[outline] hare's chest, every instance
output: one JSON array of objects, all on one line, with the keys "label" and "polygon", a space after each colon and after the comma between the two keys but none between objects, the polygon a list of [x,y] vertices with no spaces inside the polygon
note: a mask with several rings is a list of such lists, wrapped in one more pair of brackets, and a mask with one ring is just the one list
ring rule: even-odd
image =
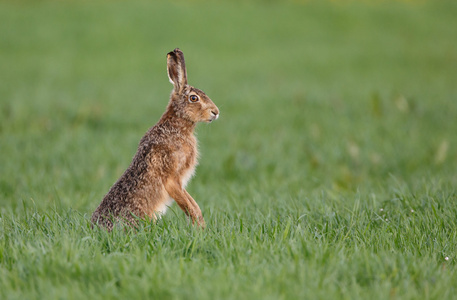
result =
[{"label": "hare's chest", "polygon": [[185,188],[192,177],[194,176],[195,172],[195,166],[193,166],[184,171],[181,178],[181,184],[183,188]]},{"label": "hare's chest", "polygon": [[185,188],[187,184],[192,177],[195,173],[195,170],[198,162],[197,161],[198,156],[197,149],[196,145],[190,143],[183,145],[177,166],[177,170],[180,175],[180,179],[182,187]]}]

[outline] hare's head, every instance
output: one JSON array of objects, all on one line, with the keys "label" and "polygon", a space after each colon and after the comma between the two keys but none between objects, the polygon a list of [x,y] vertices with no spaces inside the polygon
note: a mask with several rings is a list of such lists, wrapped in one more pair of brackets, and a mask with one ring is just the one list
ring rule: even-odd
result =
[{"label": "hare's head", "polygon": [[175,50],[167,54],[167,60],[168,76],[170,81],[174,86],[171,96],[171,104],[178,116],[193,122],[211,122],[219,117],[219,110],[209,97],[202,91],[187,84],[187,76],[183,52],[177,48]]}]

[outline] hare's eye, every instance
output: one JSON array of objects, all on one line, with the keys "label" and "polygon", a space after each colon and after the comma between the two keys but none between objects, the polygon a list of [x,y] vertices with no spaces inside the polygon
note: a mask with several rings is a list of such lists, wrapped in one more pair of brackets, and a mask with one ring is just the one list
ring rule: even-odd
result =
[{"label": "hare's eye", "polygon": [[190,101],[193,102],[197,102],[199,99],[200,98],[196,95],[190,95],[189,98]]}]

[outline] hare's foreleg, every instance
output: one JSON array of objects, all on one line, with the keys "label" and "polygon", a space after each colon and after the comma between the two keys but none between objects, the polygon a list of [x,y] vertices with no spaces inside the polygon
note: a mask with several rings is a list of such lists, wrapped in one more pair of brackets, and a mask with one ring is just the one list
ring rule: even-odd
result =
[{"label": "hare's foreleg", "polygon": [[202,213],[198,204],[197,203],[189,193],[184,189],[183,190],[183,191],[193,207],[194,211],[197,212],[197,221],[200,226],[205,227],[206,225],[202,215]]},{"label": "hare's foreleg", "polygon": [[190,195],[181,185],[178,181],[170,179],[166,182],[165,188],[170,197],[174,199],[181,209],[191,218],[193,223],[197,222],[198,225],[205,227],[205,222],[203,218],[202,213],[198,205],[195,201]]}]

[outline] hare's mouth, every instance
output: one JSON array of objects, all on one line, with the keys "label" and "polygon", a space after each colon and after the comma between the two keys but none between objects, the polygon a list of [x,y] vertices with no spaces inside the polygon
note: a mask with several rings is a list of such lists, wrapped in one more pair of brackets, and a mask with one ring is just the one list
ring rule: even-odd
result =
[{"label": "hare's mouth", "polygon": [[211,115],[210,119],[209,117],[208,123],[214,122],[213,121],[218,119],[219,117],[219,113],[214,113],[212,110]]}]

